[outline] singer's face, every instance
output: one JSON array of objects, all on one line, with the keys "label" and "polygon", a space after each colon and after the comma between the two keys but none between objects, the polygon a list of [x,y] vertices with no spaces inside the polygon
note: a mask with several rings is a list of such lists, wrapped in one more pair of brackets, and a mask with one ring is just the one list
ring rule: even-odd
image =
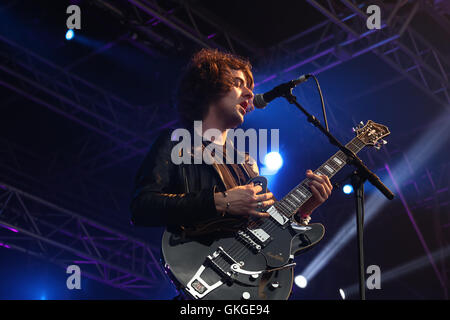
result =
[{"label": "singer's face", "polygon": [[253,110],[253,98],[254,96],[252,90],[248,88],[244,74],[241,70],[230,70],[233,77],[233,85],[230,91],[212,106],[212,111],[217,113],[218,117],[223,120],[226,128],[234,128],[243,123],[246,112]]}]

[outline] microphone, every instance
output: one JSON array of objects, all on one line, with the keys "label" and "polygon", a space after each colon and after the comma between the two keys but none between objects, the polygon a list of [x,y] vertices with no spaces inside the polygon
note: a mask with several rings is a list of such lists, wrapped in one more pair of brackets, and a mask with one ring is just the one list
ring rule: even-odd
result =
[{"label": "microphone", "polygon": [[256,94],[253,100],[253,104],[255,108],[262,109],[266,107],[268,103],[275,99],[275,98],[283,96],[287,91],[302,83],[307,81],[312,75],[310,74],[305,74],[298,78],[282,84],[277,86],[271,90],[263,94]]}]

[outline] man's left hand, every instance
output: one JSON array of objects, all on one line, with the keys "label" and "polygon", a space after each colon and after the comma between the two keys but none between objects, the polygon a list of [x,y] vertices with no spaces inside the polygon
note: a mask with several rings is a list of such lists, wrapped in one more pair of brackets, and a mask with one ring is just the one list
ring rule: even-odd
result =
[{"label": "man's left hand", "polygon": [[315,174],[310,170],[306,170],[306,177],[311,180],[309,184],[310,189],[313,195],[299,210],[298,213],[301,217],[309,216],[316,208],[326,201],[331,194],[333,187],[328,177],[329,176]]}]

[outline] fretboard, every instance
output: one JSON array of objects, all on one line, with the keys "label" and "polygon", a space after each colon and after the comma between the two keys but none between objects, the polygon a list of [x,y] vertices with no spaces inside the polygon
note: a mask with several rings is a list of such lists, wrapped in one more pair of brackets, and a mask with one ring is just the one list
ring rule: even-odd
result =
[{"label": "fretboard", "polygon": [[[312,194],[308,185],[311,179],[307,178],[294,188],[281,200],[274,204],[276,209],[287,217],[290,217],[297,212],[300,207],[312,196]],[[347,157],[342,151],[338,151],[316,170],[313,172],[316,174],[326,175],[331,179],[334,175],[346,165]],[[356,137],[345,146],[354,153],[357,154],[366,145]]]}]

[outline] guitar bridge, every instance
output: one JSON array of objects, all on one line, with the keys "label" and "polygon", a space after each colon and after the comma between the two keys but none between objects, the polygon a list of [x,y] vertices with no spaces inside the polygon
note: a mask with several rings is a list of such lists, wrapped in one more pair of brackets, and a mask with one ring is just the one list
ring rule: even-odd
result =
[{"label": "guitar bridge", "polygon": [[198,270],[194,276],[188,283],[186,287],[187,292],[197,299],[201,299],[202,298],[215,289],[222,285],[223,283],[222,281],[218,281],[212,285],[210,285],[204,281],[201,277],[201,275],[206,268],[203,264]]},{"label": "guitar bridge", "polygon": [[[187,283],[186,290],[195,298],[200,299],[207,295],[208,293],[222,285],[223,281],[220,280],[215,283],[210,285],[204,281],[201,277],[202,274],[206,268],[204,263],[198,270],[192,279]],[[232,276],[234,272],[224,270],[215,260],[221,257],[232,265],[238,264],[222,247],[218,247],[218,249],[211,255],[207,255],[207,263],[217,272],[223,277],[228,280],[232,280]]]}]

